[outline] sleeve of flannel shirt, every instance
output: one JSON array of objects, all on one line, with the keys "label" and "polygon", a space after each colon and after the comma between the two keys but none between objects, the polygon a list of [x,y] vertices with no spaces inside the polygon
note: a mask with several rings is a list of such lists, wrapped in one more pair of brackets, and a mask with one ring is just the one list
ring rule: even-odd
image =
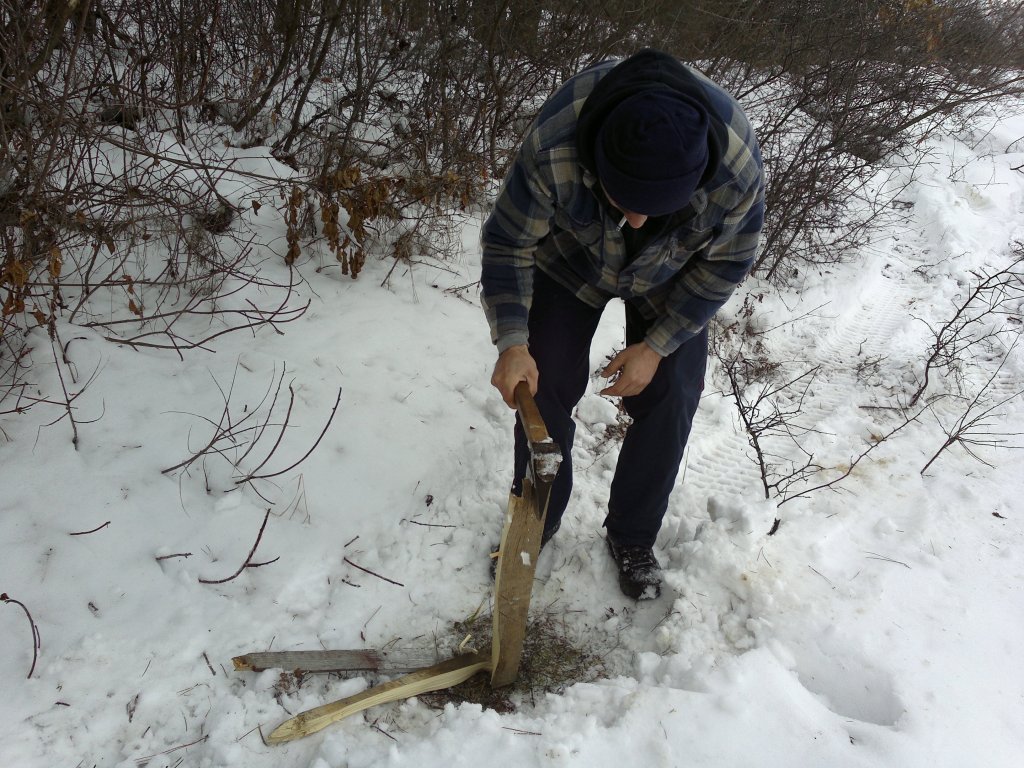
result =
[{"label": "sleeve of flannel shirt", "polygon": [[543,164],[538,162],[536,148],[529,136],[515,159],[503,183],[492,212],[484,224],[481,233],[482,261],[481,282],[482,302],[489,325],[492,339],[500,353],[514,345],[528,343],[527,319],[531,302],[535,251],[539,242],[548,234],[554,210],[552,186],[544,179]]},{"label": "sleeve of flannel shirt", "polygon": [[695,255],[675,279],[675,285],[666,301],[664,315],[651,327],[645,340],[660,355],[667,356],[676,350],[681,344],[697,335],[708,323],[750,271],[754,261],[764,218],[764,185],[760,183],[745,195],[738,205],[726,213],[723,219],[721,230],[705,251]]}]

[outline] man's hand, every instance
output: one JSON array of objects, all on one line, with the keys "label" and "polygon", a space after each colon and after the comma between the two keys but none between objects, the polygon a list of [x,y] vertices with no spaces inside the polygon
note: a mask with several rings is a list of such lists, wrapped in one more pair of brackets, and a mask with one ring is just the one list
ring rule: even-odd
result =
[{"label": "man's hand", "polygon": [[514,393],[516,385],[523,381],[527,382],[532,395],[537,395],[539,372],[535,361],[530,354],[526,345],[517,345],[508,348],[500,355],[495,365],[491,380],[491,384],[500,392],[503,399],[510,408],[516,408]]},{"label": "man's hand", "polygon": [[601,395],[622,396],[633,396],[643,391],[653,378],[662,359],[660,355],[644,342],[640,342],[627,347],[612,359],[601,375],[607,379],[619,373],[617,380],[610,386],[601,391]]}]

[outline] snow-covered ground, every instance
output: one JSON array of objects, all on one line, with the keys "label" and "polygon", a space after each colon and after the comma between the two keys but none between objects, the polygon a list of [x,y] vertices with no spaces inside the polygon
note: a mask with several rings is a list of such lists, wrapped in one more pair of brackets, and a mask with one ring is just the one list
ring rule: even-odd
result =
[{"label": "snow-covered ground", "polygon": [[[73,450],[69,424],[43,405],[1,422],[0,589],[29,608],[42,640],[34,675],[30,624],[17,603],[0,605],[0,767],[214,766],[343,768],[493,766],[1018,766],[1024,764],[1024,472],[1018,451],[976,447],[987,466],[953,445],[920,475],[965,405],[949,398],[877,447],[840,486],[777,506],[766,500],[733,404],[710,378],[683,469],[656,551],[667,568],[663,597],[638,605],[620,595],[600,527],[617,448],[604,431],[616,419],[614,403],[589,393],[580,404],[574,497],[561,532],[541,558],[532,604],[603,659],[606,676],[526,700],[504,715],[467,702],[436,709],[417,699],[371,709],[302,740],[271,748],[261,738],[290,715],[380,682],[370,677],[316,676],[283,688],[278,672],[234,673],[230,658],[254,650],[429,646],[492,600],[486,556],[500,529],[509,478],[512,415],[488,384],[493,354],[475,292],[477,222],[469,220],[462,257],[447,272],[422,265],[394,272],[386,289],[378,287],[391,264],[371,261],[357,282],[306,261],[297,303],[313,301],[305,316],[276,333],[230,334],[185,357],[118,347],[81,328],[61,329],[79,382],[98,374],[75,404],[81,443]],[[743,291],[765,293],[754,318],[774,356],[821,369],[806,397],[804,425],[816,454],[839,466],[899,423],[891,406],[911,394],[931,337],[975,277],[1009,263],[1012,240],[1024,240],[1024,117],[1008,114],[968,136],[937,138],[926,148],[930,160],[900,197],[909,217],[841,266],[804,274],[790,291],[750,284]],[[296,395],[287,433],[264,473],[288,468],[316,442],[341,391],[337,413],[315,452],[295,469],[237,491],[229,458],[243,455],[245,444],[183,472],[162,474],[206,445],[223,410],[262,422],[282,370],[284,385],[270,424],[281,423],[290,383]],[[268,205],[243,222],[267,242],[265,274],[283,276],[279,218]],[[594,369],[621,340],[622,308],[610,306],[593,348]],[[1017,349],[989,388],[997,400],[1024,389],[1024,359]],[[1024,405],[1019,398],[1001,407],[991,432],[1024,433]],[[220,584],[245,562],[271,501],[273,510],[252,561],[268,563]],[[256,469],[274,440],[266,438],[241,463],[241,471]],[[33,374],[43,390],[55,387],[55,372],[41,361]],[[995,368],[982,362],[970,381],[976,388]]]}]

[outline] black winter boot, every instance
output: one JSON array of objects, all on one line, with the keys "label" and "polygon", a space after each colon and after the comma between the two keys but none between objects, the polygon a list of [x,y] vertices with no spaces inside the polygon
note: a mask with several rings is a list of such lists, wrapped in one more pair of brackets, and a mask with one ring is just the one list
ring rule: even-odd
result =
[{"label": "black winter boot", "polygon": [[610,553],[618,568],[620,588],[625,595],[636,600],[654,599],[660,596],[662,576],[661,568],[651,548],[640,546],[619,545],[609,535],[606,539]]}]

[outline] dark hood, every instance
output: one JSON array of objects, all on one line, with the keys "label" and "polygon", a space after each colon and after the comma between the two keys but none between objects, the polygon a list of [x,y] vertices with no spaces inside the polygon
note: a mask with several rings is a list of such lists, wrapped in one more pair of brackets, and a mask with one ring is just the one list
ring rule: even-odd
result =
[{"label": "dark hood", "polygon": [[716,114],[701,84],[690,70],[669,54],[651,49],[644,49],[614,66],[608,74],[599,81],[585,101],[578,119],[576,135],[577,147],[584,167],[596,176],[595,145],[597,135],[606,116],[619,102],[644,90],[663,89],[678,91],[701,103],[709,115],[709,155],[707,167],[702,176],[699,186],[704,186],[715,174],[721,162],[722,150],[726,143],[725,128]]}]

